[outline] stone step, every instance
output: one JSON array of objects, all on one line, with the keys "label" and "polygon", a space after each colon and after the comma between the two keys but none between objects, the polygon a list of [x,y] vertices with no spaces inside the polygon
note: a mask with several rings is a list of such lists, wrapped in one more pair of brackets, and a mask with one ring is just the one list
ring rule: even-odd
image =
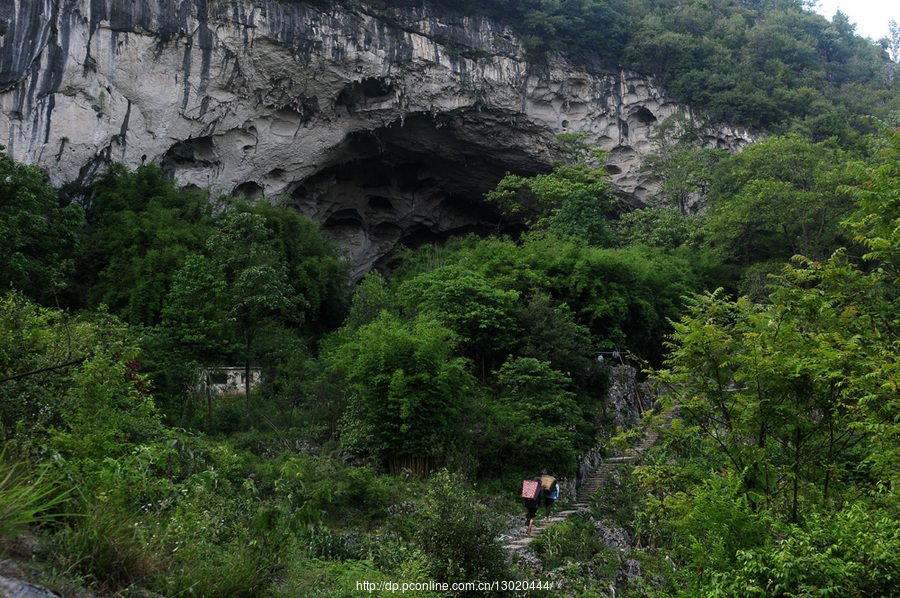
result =
[{"label": "stone step", "polygon": [[549,520],[545,519],[538,521],[537,520],[534,522],[533,529],[543,529],[548,527],[552,524],[561,521],[565,520],[565,517],[551,517]]},{"label": "stone step", "polygon": [[[526,549],[533,539],[540,534],[542,530],[557,522],[586,509],[590,509],[592,500],[598,490],[606,481],[606,474],[610,473],[622,464],[634,461],[655,444],[659,436],[657,432],[651,432],[638,444],[628,449],[625,455],[606,459],[591,473],[576,495],[576,502],[567,506],[565,510],[557,512],[554,516],[542,519],[536,519],[532,528],[532,535],[519,538],[504,545],[508,549],[513,551]],[[664,425],[672,421],[674,413],[666,413],[663,419]]]},{"label": "stone step", "polygon": [[530,544],[533,538],[529,537],[518,539],[510,543],[505,545],[505,549],[514,550],[525,548]]}]

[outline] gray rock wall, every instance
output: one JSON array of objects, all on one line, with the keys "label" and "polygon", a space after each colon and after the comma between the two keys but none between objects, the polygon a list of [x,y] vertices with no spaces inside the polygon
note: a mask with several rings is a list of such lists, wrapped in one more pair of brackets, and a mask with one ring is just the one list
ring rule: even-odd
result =
[{"label": "gray rock wall", "polygon": [[[42,165],[55,185],[86,179],[115,161],[133,166],[153,161],[163,165],[183,184],[291,202],[304,214],[326,223],[347,245],[359,275],[388,254],[397,243],[490,226],[491,216],[479,201],[507,170],[527,175],[547,170],[556,156],[555,135],[564,132],[584,132],[612,154],[610,172],[622,194],[648,201],[656,188],[638,173],[640,156],[649,150],[652,125],[686,109],[673,103],[653,81],[629,72],[582,68],[556,55],[540,66],[527,62],[514,32],[488,20],[432,13],[424,9],[377,12],[365,6],[323,9],[284,0],[9,0],[0,5],[0,141],[15,159]],[[746,142],[745,133],[725,128],[710,137],[709,144],[734,149]]]},{"label": "gray rock wall", "polygon": [[[640,421],[641,414],[646,410],[654,407],[651,396],[642,385],[637,382],[636,376],[637,372],[634,367],[622,364],[612,368],[612,378],[606,401],[609,411],[609,418],[613,426],[627,430],[635,427]],[[576,491],[586,481],[588,477],[602,462],[602,452],[611,448],[600,443],[585,453],[578,459],[576,477],[574,483]]]}]

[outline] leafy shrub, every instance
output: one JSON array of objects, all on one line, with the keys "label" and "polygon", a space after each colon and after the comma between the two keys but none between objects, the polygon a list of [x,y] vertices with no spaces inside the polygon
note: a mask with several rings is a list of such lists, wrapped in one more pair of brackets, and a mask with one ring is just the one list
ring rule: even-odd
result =
[{"label": "leafy shrub", "polygon": [[645,536],[649,532],[641,514],[641,508],[647,496],[631,468],[620,468],[617,476],[607,475],[605,484],[598,489],[593,499],[593,512],[602,519],[608,519],[617,525],[626,529],[635,537]]},{"label": "leafy shrub", "polygon": [[575,431],[583,423],[581,410],[575,400],[575,395],[570,391],[571,381],[567,376],[551,368],[549,364],[536,359],[523,357],[506,361],[496,374],[501,400],[498,409],[507,431],[504,436],[508,445],[506,449],[513,455],[519,455],[519,464],[537,466],[558,472],[569,473],[574,471],[576,462]]},{"label": "leafy shrub", "polygon": [[426,555],[431,576],[440,581],[455,582],[503,579],[503,548],[495,541],[504,524],[500,517],[490,512],[486,506],[478,501],[476,495],[461,477],[444,470],[434,475],[422,508],[411,516],[415,518],[416,525],[415,540]]},{"label": "leafy shrub", "polygon": [[812,513],[805,526],[791,525],[781,531],[785,536],[775,547],[751,548],[737,552],[737,567],[710,576],[705,587],[696,587],[697,595],[726,595],[737,591],[746,596],[794,596],[798,597],[829,596],[898,596],[897,580],[900,573],[900,526],[895,513],[859,502],[834,514]]},{"label": "leafy shrub", "polygon": [[244,425],[245,412],[244,407],[235,400],[230,399],[221,403],[213,410],[212,419],[212,431],[216,433],[227,434],[233,434],[243,429]]},{"label": "leafy shrub", "polygon": [[303,509],[295,511],[275,502],[259,500],[248,487],[243,495],[226,501],[214,493],[187,504],[182,504],[158,530],[160,551],[168,555],[171,564],[168,571],[155,577],[156,588],[167,595],[191,595],[209,598],[252,597],[264,595],[295,553],[296,537],[305,524]]},{"label": "leafy shrub", "polygon": [[349,469],[346,493],[351,504],[365,508],[369,517],[383,517],[387,514],[385,510],[391,499],[390,490],[383,480],[375,476],[371,468],[367,467]]},{"label": "leafy shrub", "polygon": [[345,447],[368,452],[372,456],[387,461],[394,474],[406,467],[418,474],[425,474],[430,470],[434,459],[443,453],[446,448],[450,426],[458,416],[473,381],[465,360],[450,356],[455,342],[453,333],[432,320],[421,320],[413,324],[405,323],[383,311],[376,320],[358,331],[351,342],[345,343],[335,355],[334,368],[344,372],[348,384],[352,419],[345,419]]},{"label": "leafy shrub", "polygon": [[360,536],[357,551],[361,557],[372,561],[382,572],[397,572],[406,566],[407,560],[421,558],[422,554],[397,534],[386,532],[382,530],[376,530],[375,532],[367,533]]},{"label": "leafy shrub", "polygon": [[554,569],[564,564],[568,560],[577,561],[588,561],[606,549],[591,521],[583,517],[571,517],[563,521],[555,523],[534,540],[533,545],[535,551],[541,559],[545,570]]},{"label": "leafy shrub", "polygon": [[742,491],[740,477],[735,474],[725,478],[707,479],[689,492],[677,492],[664,497],[662,501],[648,501],[649,509],[659,509],[658,514],[664,528],[669,530],[671,544],[684,562],[690,564],[696,570],[733,563],[737,552],[769,545],[768,525],[770,521],[765,511],[754,511],[746,494]]}]

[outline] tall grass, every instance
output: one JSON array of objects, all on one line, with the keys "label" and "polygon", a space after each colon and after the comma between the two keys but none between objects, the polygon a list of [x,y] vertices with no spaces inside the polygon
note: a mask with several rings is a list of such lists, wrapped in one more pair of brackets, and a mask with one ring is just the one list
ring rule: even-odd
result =
[{"label": "tall grass", "polygon": [[27,527],[59,516],[53,509],[67,500],[69,492],[60,490],[53,482],[47,480],[43,472],[38,474],[36,478],[30,481],[28,473],[22,464],[9,462],[4,451],[0,455],[0,537],[6,537],[18,533]]},{"label": "tall grass", "polygon": [[141,532],[139,521],[125,512],[120,506],[102,503],[87,506],[85,511],[58,532],[55,538],[62,565],[72,573],[104,592],[114,592],[132,585],[144,584],[157,571],[163,568],[159,557]]}]

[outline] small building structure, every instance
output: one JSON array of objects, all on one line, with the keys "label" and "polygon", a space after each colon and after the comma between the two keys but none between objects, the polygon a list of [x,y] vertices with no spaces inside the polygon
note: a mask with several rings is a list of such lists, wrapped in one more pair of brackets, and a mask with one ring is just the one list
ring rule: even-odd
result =
[{"label": "small building structure", "polygon": [[[242,394],[245,390],[246,378],[246,369],[242,366],[235,366],[231,367],[221,366],[207,368],[201,374],[201,386],[205,386],[212,395]],[[261,381],[261,370],[256,368],[250,368],[250,387],[255,388]]]}]

